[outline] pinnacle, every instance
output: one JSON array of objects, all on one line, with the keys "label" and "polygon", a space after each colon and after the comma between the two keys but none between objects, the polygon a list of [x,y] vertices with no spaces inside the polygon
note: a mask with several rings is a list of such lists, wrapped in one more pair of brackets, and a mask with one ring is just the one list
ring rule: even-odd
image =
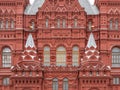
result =
[{"label": "pinnacle", "polygon": [[97,48],[97,47],[94,36],[93,37],[93,33],[91,33],[89,37],[89,39],[87,44],[87,48],[91,48],[92,47]]}]

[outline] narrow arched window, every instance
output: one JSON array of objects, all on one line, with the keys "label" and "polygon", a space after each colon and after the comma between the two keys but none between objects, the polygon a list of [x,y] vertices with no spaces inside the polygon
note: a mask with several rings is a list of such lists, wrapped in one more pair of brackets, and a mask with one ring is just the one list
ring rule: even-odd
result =
[{"label": "narrow arched window", "polygon": [[115,30],[118,30],[119,26],[119,23],[117,18],[115,21]]},{"label": "narrow arched window", "polygon": [[109,27],[111,31],[113,28],[113,21],[111,19],[109,22]]},{"label": "narrow arched window", "polygon": [[3,86],[8,86],[10,84],[10,80],[7,76],[7,78],[3,78]]},{"label": "narrow arched window", "polygon": [[56,65],[59,66],[66,66],[66,49],[62,46],[61,46],[57,48],[56,57]]},{"label": "narrow arched window", "polygon": [[56,78],[54,79],[53,80],[53,90],[58,90],[58,79]]},{"label": "narrow arched window", "polygon": [[2,52],[2,66],[5,67],[11,67],[11,50],[8,48],[4,48]]},{"label": "narrow arched window", "polygon": [[78,23],[77,19],[74,19],[74,27],[76,28]]},{"label": "narrow arched window", "polygon": [[9,23],[7,19],[6,22],[6,26],[5,24],[6,28],[7,30],[8,28]]},{"label": "narrow arched window", "polygon": [[11,20],[11,27],[13,30],[14,26],[14,20]]},{"label": "narrow arched window", "polygon": [[46,28],[48,28],[49,24],[49,20],[47,18],[46,20]]},{"label": "narrow arched window", "polygon": [[60,28],[60,19],[58,19],[57,22],[57,27]]},{"label": "narrow arched window", "polygon": [[0,20],[0,29],[4,28],[3,27],[3,22],[4,21]]},{"label": "narrow arched window", "polygon": [[50,66],[50,49],[47,45],[45,48],[44,46],[44,66]]},{"label": "narrow arched window", "polygon": [[68,90],[68,79],[66,77],[63,81],[63,90]]},{"label": "narrow arched window", "polygon": [[31,23],[31,29],[34,30],[35,28],[35,22],[33,20]]},{"label": "narrow arched window", "polygon": [[63,19],[63,28],[67,27],[66,26],[66,21],[67,20]]},{"label": "narrow arched window", "polygon": [[92,21],[89,21],[88,24],[88,28],[91,32],[92,28]]},{"label": "narrow arched window", "polygon": [[74,46],[72,50],[72,65],[74,66],[78,66],[79,64],[79,48],[76,46]]},{"label": "narrow arched window", "polygon": [[112,49],[112,67],[120,67],[120,48],[115,47],[115,48]]}]

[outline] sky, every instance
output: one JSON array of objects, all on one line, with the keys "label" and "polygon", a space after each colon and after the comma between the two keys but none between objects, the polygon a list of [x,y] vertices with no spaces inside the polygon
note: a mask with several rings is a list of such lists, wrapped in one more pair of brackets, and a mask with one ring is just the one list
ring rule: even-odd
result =
[{"label": "sky", "polygon": [[[94,2],[94,0],[89,0],[92,5]],[[35,0],[30,0],[31,5],[34,1]]]}]

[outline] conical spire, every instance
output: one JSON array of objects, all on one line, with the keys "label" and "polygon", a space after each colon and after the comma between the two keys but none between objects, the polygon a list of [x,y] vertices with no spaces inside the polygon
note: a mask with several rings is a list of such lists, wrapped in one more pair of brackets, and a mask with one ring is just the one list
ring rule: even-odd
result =
[{"label": "conical spire", "polygon": [[30,33],[27,39],[25,47],[26,48],[30,47],[31,48],[35,47],[34,41],[31,33]]},{"label": "conical spire", "polygon": [[88,43],[87,44],[87,48],[91,48],[92,47],[97,48],[97,46],[92,32],[89,37]]}]

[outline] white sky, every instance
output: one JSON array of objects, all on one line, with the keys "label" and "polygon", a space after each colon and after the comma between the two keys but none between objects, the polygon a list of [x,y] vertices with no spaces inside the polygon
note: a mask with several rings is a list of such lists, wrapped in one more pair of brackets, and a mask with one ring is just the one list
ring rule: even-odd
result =
[{"label": "white sky", "polygon": [[[94,0],[89,0],[92,5],[94,2]],[[30,0],[31,5],[34,1],[35,0]]]}]

